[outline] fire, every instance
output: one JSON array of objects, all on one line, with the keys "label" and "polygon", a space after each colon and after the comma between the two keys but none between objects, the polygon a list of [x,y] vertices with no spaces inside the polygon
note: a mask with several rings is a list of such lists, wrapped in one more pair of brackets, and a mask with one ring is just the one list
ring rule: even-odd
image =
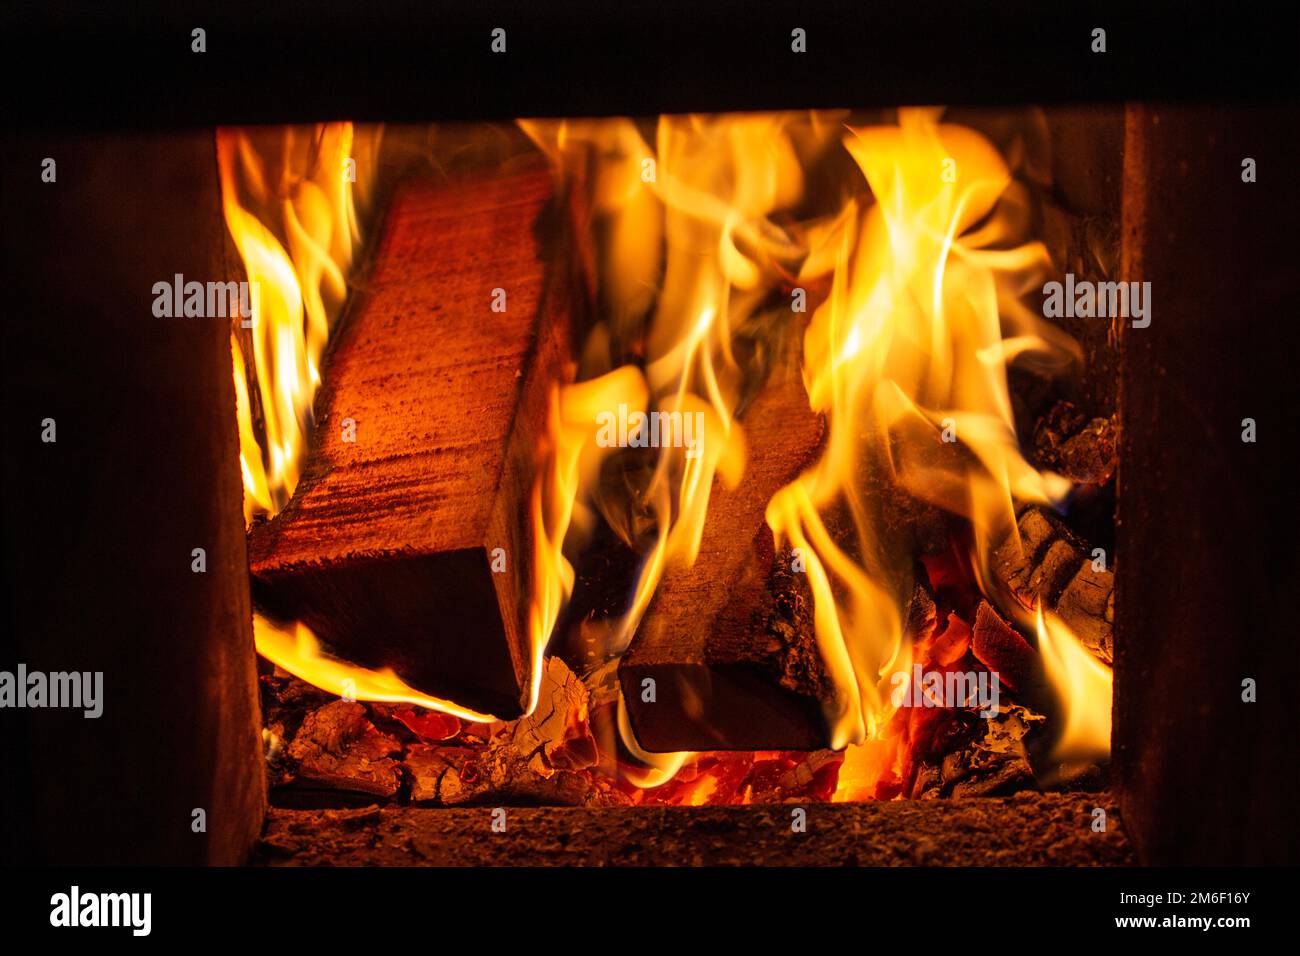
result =
[{"label": "fire", "polygon": [[244,336],[238,324],[231,333],[246,520],[258,513],[274,515],[288,500],[296,486],[311,424],[312,405],[320,379],[320,361],[330,330],[347,294],[347,276],[360,235],[354,188],[364,190],[372,179],[379,129],[368,129],[357,135],[351,123],[333,123],[310,128],[284,128],[280,142],[269,142],[268,134],[229,129],[217,130],[217,151],[226,224],[243,262],[253,299],[253,315],[241,317],[250,326]]},{"label": "fire", "polygon": [[[1039,472],[1022,458],[1014,429],[1005,369],[1010,358],[1033,350],[1052,357],[1062,340],[1018,301],[1051,264],[1040,243],[1014,244],[1022,199],[1013,188],[1010,170],[996,149],[971,129],[939,123],[937,110],[900,110],[898,126],[850,128],[843,143],[864,176],[875,202],[852,199],[824,242],[835,255],[812,255],[800,278],[810,280],[829,268],[832,288],[805,335],[805,381],[812,407],[827,414],[831,434],[821,461],[773,498],[767,516],[775,535],[804,550],[816,606],[816,638],[838,690],[829,718],[836,748],[873,738],[891,711],[881,684],[888,674],[908,667],[910,651],[902,631],[902,608],[913,586],[911,541],[889,530],[878,490],[887,482],[971,522],[974,534],[972,561],[985,591],[990,593],[989,556],[1014,525],[1013,501],[1050,502],[1065,496],[1068,480]],[[851,559],[826,530],[822,515],[835,506],[846,509],[856,529],[858,560]]]},{"label": "fire", "polygon": [[621,403],[642,411],[647,401],[647,389],[641,372],[633,366],[623,366],[605,375],[552,391],[548,420],[549,466],[538,478],[532,492],[530,516],[533,530],[533,584],[529,612],[529,632],[532,657],[532,678],[528,714],[537,706],[545,651],[560,611],[573,590],[574,570],[563,549],[572,524],[576,537],[584,537],[594,518],[578,490],[592,487],[601,461],[610,450],[596,443],[596,417],[602,410]]},{"label": "fire", "polygon": [[[355,193],[366,193],[372,181],[381,129],[354,130],[352,123],[332,123],[310,128],[287,128],[277,133],[222,128],[216,134],[225,221],[242,261],[254,304],[251,312],[232,327],[231,343],[246,521],[259,513],[273,516],[285,505],[296,486],[311,427],[313,400],[321,381],[320,362],[332,326],[347,295],[347,276],[361,237]],[[360,700],[408,702],[475,720],[492,718],[416,692],[390,672],[375,672],[343,663],[324,654],[311,630],[301,623],[284,628],[254,613],[254,636],[259,654],[316,686]]]},{"label": "fire", "polygon": [[278,625],[261,615],[254,613],[254,635],[258,653],[283,669],[314,686],[350,700],[395,703],[407,703],[453,715],[467,721],[489,723],[497,720],[494,716],[473,711],[446,700],[427,696],[408,686],[391,670],[374,671],[340,661],[325,654],[311,629],[299,621],[287,627]]},{"label": "fire", "polygon": [[[733,488],[742,477],[746,453],[743,429],[734,418],[746,377],[731,349],[735,331],[754,315],[784,276],[794,243],[768,216],[795,204],[803,193],[803,176],[798,154],[828,134],[803,116],[753,115],[661,117],[652,151],[630,120],[549,123],[525,120],[520,124],[563,170],[580,174],[594,155],[590,187],[593,210],[609,237],[597,268],[610,316],[592,335],[590,345],[640,361],[609,373],[607,359],[583,371],[598,381],[633,368],[644,368],[643,393],[604,392],[606,411],[621,403],[675,420],[703,421],[696,444],[661,443],[650,480],[637,494],[654,516],[655,535],[643,564],[628,609],[610,638],[610,650],[618,654],[627,647],[666,569],[675,564],[692,565],[697,557],[714,476]],[[558,522],[537,537],[546,543],[540,575],[551,584],[533,596],[534,646],[544,646],[556,617],[554,581],[571,583],[572,571],[562,557],[564,526]],[[669,780],[688,755],[647,754],[636,745],[620,703],[620,731],[628,751],[651,768],[639,778],[648,786]],[[589,501],[594,482],[565,483],[553,474],[547,478],[548,490]],[[565,435],[552,424],[555,470],[563,468]],[[565,506],[552,503],[551,512],[562,513]]]},{"label": "fire", "polygon": [[[777,541],[801,550],[813,598],[816,641],[836,691],[826,713],[835,750],[847,748],[837,798],[896,770],[900,754],[881,736],[894,714],[887,681],[917,656],[903,622],[913,586],[915,542],[885,514],[890,486],[966,520],[971,528],[969,562],[981,591],[1030,633],[1035,625],[991,574],[991,552],[1015,528],[1016,503],[1058,503],[1071,488],[1066,478],[1037,470],[1021,455],[1006,373],[1013,361],[1062,365],[1079,356],[1076,344],[1020,301],[1052,267],[1043,244],[1025,241],[1029,198],[998,149],[974,130],[941,122],[939,109],[903,109],[894,125],[842,127],[827,113],[660,117],[653,132],[628,120],[521,121],[521,126],[563,173],[590,193],[601,318],[578,355],[577,382],[552,391],[541,468],[528,503],[533,543],[528,629],[531,657],[530,713],[538,702],[547,646],[574,585],[573,559],[600,518],[643,556],[627,608],[606,634],[609,656],[627,649],[667,569],[696,563],[715,478],[732,488],[744,479],[748,446],[738,411],[764,368],[736,348],[742,337],[770,348],[775,335],[803,332],[803,377],[811,407],[826,417],[828,438],[818,461],[770,500],[765,515]],[[308,435],[321,355],[342,302],[359,235],[354,187],[340,172],[353,153],[375,149],[377,135],[332,123],[311,132],[286,131],[279,167],[242,131],[221,131],[218,141],[226,220],[258,295],[252,333],[232,336],[247,515],[277,512],[293,493]],[[1109,744],[1110,672],[1088,655],[1056,617],[1039,613],[1037,631],[1047,673],[1065,701],[1064,755],[1103,755]],[[365,700],[401,701],[483,722],[493,718],[418,693],[389,672],[370,672],[327,657],[303,624],[285,628],[257,618],[258,652],[311,683]],[[601,464],[616,449],[598,423],[617,408],[630,422],[702,420],[696,442],[659,441],[636,488],[621,502],[599,494]],[[647,754],[637,745],[621,699],[616,714],[624,748],[641,765],[625,775],[639,787],[656,787],[694,771],[697,754]],[[809,185],[811,165],[837,151],[862,174],[829,201]],[[789,289],[814,290],[812,319],[802,331],[788,302]],[[707,801],[715,785],[703,773],[680,792],[685,802]],[[849,542],[830,531],[851,527]]]},{"label": "fire", "polygon": [[1085,649],[1068,627],[1056,615],[1044,613],[1040,604],[1036,609],[1036,628],[1046,673],[1062,699],[1065,723],[1053,754],[1057,760],[1088,760],[1107,757],[1110,752],[1112,696],[1112,672]]},{"label": "fire", "polygon": [[[773,209],[792,204],[801,194],[802,173],[795,152],[792,116],[662,117],[652,151],[630,120],[564,122],[522,121],[521,125],[561,168],[580,174],[589,155],[596,157],[590,183],[593,210],[608,235],[598,266],[602,294],[608,299],[610,318],[593,333],[591,344],[603,343],[609,352],[638,353],[650,399],[645,413],[704,420],[700,448],[661,447],[652,479],[640,495],[656,515],[657,537],[640,575],[629,610],[614,640],[620,650],[632,636],[665,569],[675,562],[695,562],[714,474],[733,487],[744,469],[744,435],[733,416],[745,378],[732,353],[733,331],[753,313],[781,275],[775,261],[789,240],[765,218]],[[608,360],[585,371],[594,377],[611,370]],[[613,409],[622,399],[612,394],[605,408]]]},{"label": "fire", "polygon": [[[1015,527],[1015,502],[1055,503],[1070,490],[1066,478],[1036,470],[1019,451],[1006,375],[1011,362],[1027,358],[1060,366],[1079,355],[1074,341],[1030,312],[1020,297],[1042,280],[1051,265],[1043,244],[1023,241],[1028,199],[995,146],[973,130],[939,122],[940,110],[907,108],[893,125],[849,128],[840,142],[866,181],[832,216],[780,228],[773,214],[793,209],[804,195],[803,164],[833,141],[825,117],[785,115],[662,117],[652,151],[629,121],[523,124],[561,166],[590,173],[597,216],[607,227],[599,277],[613,317],[597,333],[607,354],[641,332],[633,320],[648,311],[643,360],[651,405],[680,411],[697,401],[711,413],[709,434],[725,438],[719,459],[694,462],[663,448],[643,497],[654,512],[657,530],[613,650],[626,648],[667,565],[694,562],[714,473],[731,484],[744,476],[743,431],[733,417],[744,376],[732,349],[733,336],[783,282],[830,285],[804,336],[804,373],[811,406],[827,417],[830,436],[820,460],[770,501],[766,517],[777,539],[801,550],[813,593],[816,640],[837,691],[827,714],[835,749],[875,740],[893,712],[884,686],[889,674],[909,668],[913,650],[903,629],[904,602],[911,593],[914,543],[887,523],[880,489],[889,484],[969,521],[972,533],[970,561],[982,591],[1001,606],[1011,605],[990,574],[990,553]],[[663,783],[689,756],[641,753],[620,704],[620,727],[629,752],[653,766],[645,784]],[[847,778],[878,776],[893,758],[888,747],[857,748],[844,763]],[[834,510],[849,517],[857,540],[835,541],[824,520]],[[1070,658],[1051,672],[1058,684],[1068,684],[1079,662]],[[646,282],[659,275],[658,298],[647,303]],[[582,482],[567,487],[580,499],[590,491]]]}]

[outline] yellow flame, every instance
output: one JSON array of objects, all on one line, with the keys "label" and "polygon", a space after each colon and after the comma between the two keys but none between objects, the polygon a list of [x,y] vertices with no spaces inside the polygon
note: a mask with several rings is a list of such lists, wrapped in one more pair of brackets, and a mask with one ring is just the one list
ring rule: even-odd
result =
[{"label": "yellow flame", "polygon": [[[728,484],[741,480],[745,456],[743,432],[733,418],[743,377],[732,352],[732,336],[784,279],[829,280],[830,292],[804,335],[804,376],[811,405],[829,418],[829,439],[819,462],[771,499],[766,517],[776,536],[805,554],[818,646],[837,690],[827,714],[836,748],[875,737],[892,710],[882,684],[890,673],[911,664],[901,608],[912,587],[913,542],[890,527],[879,490],[889,484],[972,522],[974,565],[982,588],[996,597],[988,563],[993,547],[1015,529],[1013,501],[1051,502],[1068,492],[1066,479],[1036,471],[1019,453],[1006,378],[1008,363],[1029,355],[1056,362],[1079,354],[1071,339],[1037,319],[1019,299],[1051,265],[1041,243],[1016,244],[1027,218],[1025,196],[997,149],[975,131],[939,122],[940,110],[901,110],[897,125],[851,128],[841,142],[866,182],[829,221],[802,224],[798,242],[774,223],[772,213],[793,208],[804,194],[803,167],[830,139],[831,125],[815,114],[660,117],[652,151],[631,121],[523,122],[524,127],[560,167],[590,180],[593,210],[607,240],[599,251],[600,286],[611,317],[593,336],[596,354],[612,355],[643,332],[637,321],[648,312],[642,355],[652,409],[707,411],[712,452],[695,461],[664,448],[642,496],[658,527],[613,649],[626,647],[668,566],[695,561],[715,474]],[[837,508],[850,518],[858,536],[851,553],[827,531],[824,516]],[[681,765],[682,755],[646,757],[650,781],[663,782]],[[583,500],[590,486],[555,482],[552,486]],[[623,713],[619,721],[629,751],[639,754]],[[561,543],[551,538],[553,564]]]},{"label": "yellow flame", "polygon": [[631,609],[617,639],[625,647],[650,602],[664,571],[674,564],[695,564],[715,474],[730,488],[741,480],[745,463],[745,433],[733,417],[744,379],[732,353],[733,332],[755,313],[783,276],[780,266],[793,244],[768,216],[797,203],[804,186],[797,144],[805,145],[816,137],[807,118],[793,114],[660,117],[650,186],[661,204],[665,253],[662,283],[646,335],[646,376],[662,411],[704,415],[704,453],[691,458],[678,448],[662,448],[646,496],[655,514],[660,534],[638,580]]},{"label": "yellow flame", "polygon": [[[600,289],[608,317],[587,343],[585,376],[600,376],[610,357],[636,352],[644,366],[649,408],[707,413],[710,452],[695,461],[664,447],[640,496],[657,524],[628,612],[611,642],[616,653],[626,648],[667,567],[696,560],[714,476],[731,485],[743,478],[744,434],[733,418],[744,377],[732,351],[733,336],[783,281],[829,281],[829,296],[814,315],[804,339],[804,377],[812,407],[828,416],[829,437],[820,460],[770,501],[766,517],[776,537],[802,551],[813,596],[816,639],[837,691],[826,712],[836,749],[874,739],[892,714],[885,679],[910,667],[912,649],[903,628],[903,602],[911,593],[915,543],[884,513],[890,485],[971,522],[973,565],[981,588],[1000,605],[1008,604],[989,571],[992,551],[1015,527],[1016,502],[1056,502],[1070,490],[1068,480],[1033,468],[1019,451],[1006,375],[1010,363],[1027,358],[1049,367],[1081,357],[1074,341],[1033,314],[1020,299],[1051,267],[1043,244],[1023,242],[1028,197],[995,147],[974,130],[939,122],[939,109],[904,109],[895,125],[850,128],[841,143],[866,180],[831,218],[780,229],[772,214],[795,208],[804,193],[803,168],[830,139],[831,125],[815,114],[660,117],[652,150],[630,120],[521,124],[558,165],[591,184],[592,208],[605,240],[597,251]],[[690,755],[646,755],[636,744],[621,700],[618,724],[628,751],[649,767],[635,782],[650,787],[670,780]],[[1069,657],[1053,671],[1059,685],[1084,667],[1086,703],[1072,705],[1074,714],[1099,706],[1102,665]],[[882,747],[852,752],[844,766],[863,781],[887,771],[896,752]],[[824,521],[833,510],[850,519],[857,541],[836,540]],[[582,502],[591,493],[588,481],[552,484]],[[551,543],[553,564],[562,560],[563,528]]]},{"label": "yellow flame", "polygon": [[[599,439],[599,416],[622,406],[637,414],[698,415],[705,421],[702,447],[662,444],[636,497],[655,522],[627,613],[610,634],[612,652],[626,648],[667,568],[696,561],[714,479],[732,487],[743,478],[747,442],[736,415],[748,374],[733,351],[734,338],[788,285],[824,282],[830,289],[804,334],[804,378],[812,407],[827,416],[829,437],[818,462],[769,501],[766,518],[778,540],[802,549],[813,596],[816,639],[837,692],[827,711],[835,748],[873,740],[890,715],[887,675],[911,665],[902,609],[912,587],[914,543],[884,515],[887,484],[971,521],[972,561],[984,592],[1002,604],[990,571],[990,552],[1015,527],[1013,501],[1054,502],[1069,489],[1065,479],[1035,470],[1018,451],[1006,378],[1007,364],[1030,356],[1053,362],[1078,353],[1074,343],[1019,301],[1051,265],[1041,243],[1022,243],[1027,197],[996,148],[973,130],[939,122],[939,110],[900,110],[897,125],[850,128],[841,140],[824,114],[766,114],[660,117],[650,147],[633,121],[521,121],[521,125],[563,172],[589,189],[602,317],[579,356],[578,384],[556,388],[550,397],[546,463],[532,488],[533,576],[528,622],[532,662],[529,710],[537,705],[546,646],[575,581],[570,558],[607,504],[596,493],[601,463],[613,447]],[[351,191],[340,181],[277,176],[242,134],[223,134],[220,153],[228,222],[250,277],[264,288],[252,336],[235,337],[236,391],[248,514],[281,508],[297,481],[323,345],[339,303],[357,235]],[[390,674],[363,671],[327,658],[300,624],[292,633],[259,623],[259,651],[313,683],[355,680],[358,697],[370,692],[461,715],[464,708],[415,693]],[[1040,629],[1045,656],[1055,653],[1053,677],[1074,708],[1068,746],[1099,739],[1092,714],[1100,684],[1073,655],[1078,645],[1050,619]],[[814,157],[842,146],[865,180],[825,220],[790,224],[805,193],[804,169]],[[632,777],[642,787],[670,781],[691,755],[641,752],[620,700],[618,725],[628,751],[648,768]],[[326,169],[353,148],[350,125],[318,129],[313,170]],[[862,779],[881,772],[887,748],[846,761]],[[832,511],[849,519],[857,540],[836,539],[826,525]],[[241,205],[237,185],[255,198]]]},{"label": "yellow flame", "polygon": [[[367,129],[357,136],[351,123],[333,123],[310,128],[285,127],[277,144],[269,131],[217,130],[217,148],[225,221],[242,261],[252,297],[252,312],[231,329],[246,520],[258,513],[275,514],[288,500],[297,484],[311,422],[312,406],[320,379],[320,361],[332,324],[347,294],[346,278],[360,235],[353,187],[364,189],[372,179],[379,129]],[[252,325],[241,335],[241,322]]]},{"label": "yellow flame", "polygon": [[533,581],[529,612],[529,631],[533,673],[527,710],[530,714],[538,701],[545,651],[561,609],[573,591],[574,569],[563,551],[572,524],[577,524],[578,536],[585,536],[593,523],[579,489],[593,486],[602,459],[614,449],[598,443],[597,415],[621,403],[636,411],[644,411],[648,391],[640,370],[628,364],[597,378],[552,390],[549,410],[547,466],[538,477],[532,490],[530,516],[533,532]]},{"label": "yellow flame", "polygon": [[[897,126],[850,128],[843,144],[860,169],[875,202],[852,199],[805,263],[801,279],[831,272],[831,294],[815,313],[804,340],[804,374],[811,405],[829,418],[829,439],[818,463],[773,497],[767,519],[777,537],[803,549],[814,599],[816,639],[837,691],[827,713],[835,748],[871,739],[891,712],[882,682],[911,656],[902,627],[902,604],[911,592],[912,543],[886,520],[882,490],[890,484],[972,522],[975,568],[988,591],[990,551],[1014,525],[1013,499],[1042,502],[1059,499],[1070,487],[1066,479],[1036,471],[1019,453],[1006,378],[1007,359],[1029,351],[1055,352],[1063,340],[1027,311],[1018,298],[1050,265],[1044,247],[1036,242],[1013,247],[1021,197],[998,150],[971,129],[938,123],[938,110],[900,109]],[[858,559],[850,558],[828,533],[822,517],[831,509],[844,508],[856,528]]]},{"label": "yellow flame", "polygon": [[[641,568],[627,613],[611,635],[611,651],[621,653],[631,639],[665,571],[675,564],[692,565],[697,558],[714,477],[733,488],[741,479],[745,461],[745,435],[733,416],[745,381],[731,351],[734,329],[753,315],[784,274],[781,268],[794,259],[793,242],[768,218],[774,211],[794,205],[804,192],[799,154],[831,134],[811,118],[792,114],[660,117],[652,151],[632,121],[521,121],[521,126],[561,169],[589,184],[591,206],[606,238],[598,252],[597,271],[607,319],[593,334],[586,353],[606,356],[586,364],[584,375],[602,376],[610,355],[640,351],[646,392],[632,403],[615,391],[601,394],[608,411],[621,401],[653,413],[703,420],[702,445],[692,449],[670,444],[660,445],[652,475],[637,494],[655,516],[655,538]],[[548,587],[533,596],[536,626],[554,626],[557,582],[571,579],[571,568],[560,567],[564,528],[559,521],[545,534]],[[640,752],[621,709],[619,725],[628,750],[651,767],[637,782],[651,786],[668,781],[687,755],[650,755]],[[584,500],[591,496],[592,482],[570,484],[551,478],[550,489]],[[556,442],[555,461],[563,460],[563,439]]]},{"label": "yellow flame", "polygon": [[425,695],[407,685],[390,669],[374,671],[343,662],[325,654],[311,629],[299,621],[287,627],[279,625],[254,612],[254,634],[258,653],[291,674],[321,689],[351,700],[410,704],[447,713],[468,721],[488,723],[497,720],[493,715],[476,712],[449,701]]},{"label": "yellow flame", "polygon": [[624,699],[620,696],[617,703],[617,723],[621,739],[630,754],[643,765],[642,768],[623,766],[623,776],[635,786],[644,789],[652,789],[670,782],[693,755],[685,752],[667,753],[651,753],[642,749],[636,739],[630,723]]},{"label": "yellow flame", "polygon": [[1054,614],[1044,613],[1040,603],[1036,610],[1036,627],[1046,674],[1061,697],[1064,714],[1064,726],[1052,757],[1059,760],[1087,760],[1107,757],[1110,751],[1112,704],[1112,671],[1087,650],[1064,622]]}]

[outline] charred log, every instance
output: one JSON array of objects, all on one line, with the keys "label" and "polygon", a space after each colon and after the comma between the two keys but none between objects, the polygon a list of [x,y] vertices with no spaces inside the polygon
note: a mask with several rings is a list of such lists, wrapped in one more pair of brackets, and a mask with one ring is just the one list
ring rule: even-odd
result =
[{"label": "charred log", "polygon": [[1059,521],[1040,508],[1030,507],[1020,515],[1017,535],[1011,535],[994,554],[994,572],[1023,606],[1030,609],[1040,600],[1044,609],[1054,611],[1095,657],[1109,665],[1113,660],[1114,572],[1102,556],[1094,557],[1078,539]]},{"label": "charred log", "polygon": [[1117,464],[1118,432],[1114,416],[1089,418],[1070,402],[1060,401],[1039,421],[1034,434],[1036,457],[1040,467],[1059,472],[1075,482],[1098,485],[1107,483],[1114,474]]},{"label": "charred log", "polygon": [[391,798],[397,793],[400,782],[396,757],[401,755],[401,743],[393,737],[381,731],[368,719],[365,707],[358,703],[339,700],[329,704],[307,715],[288,748],[288,755],[296,767],[292,783],[298,789],[320,789],[352,792],[375,798]]},{"label": "charred log", "polygon": [[1040,665],[1038,654],[1015,629],[1010,626],[987,602],[981,602],[977,611],[975,624],[972,630],[971,652],[1012,691],[1020,691],[1028,689],[1039,673]]}]

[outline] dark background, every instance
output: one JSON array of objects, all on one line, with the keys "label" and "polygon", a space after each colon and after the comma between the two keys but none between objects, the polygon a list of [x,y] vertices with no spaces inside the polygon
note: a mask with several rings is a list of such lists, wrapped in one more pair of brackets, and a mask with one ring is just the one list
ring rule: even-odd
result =
[{"label": "dark background", "polygon": [[[1093,3],[828,0],[803,3],[750,0],[675,0],[452,3],[445,0],[345,3],[335,0],[259,2],[90,4],[57,0],[8,10],[3,31],[7,125],[46,127],[176,126],[341,119],[385,121],[825,107],[1231,98],[1274,99],[1295,96],[1299,13],[1269,4]],[[497,25],[508,30],[507,54],[491,54],[488,34]],[[808,53],[792,54],[790,32],[797,25],[808,32]],[[190,52],[190,30],[201,25],[207,32],[207,53]],[[1107,29],[1107,53],[1090,52],[1092,28]]]}]

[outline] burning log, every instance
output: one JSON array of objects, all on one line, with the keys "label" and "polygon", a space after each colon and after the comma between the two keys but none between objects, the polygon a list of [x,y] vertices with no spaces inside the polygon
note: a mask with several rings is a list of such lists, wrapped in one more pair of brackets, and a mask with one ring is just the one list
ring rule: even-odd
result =
[{"label": "burning log", "polygon": [[651,752],[719,750],[812,750],[827,746],[827,732],[820,702],[830,692],[811,633],[811,600],[799,590],[799,575],[787,572],[790,563],[778,561],[772,533],[765,522],[765,511],[771,496],[810,463],[822,442],[823,419],[809,408],[806,392],[796,373],[779,367],[742,416],[750,454],[742,481],[733,491],[714,480],[697,561],[691,566],[668,570],[618,670],[631,725],[641,747]]},{"label": "burning log", "polygon": [[[815,640],[812,593],[805,574],[795,570],[790,548],[777,549],[764,512],[774,493],[808,466],[821,448],[823,419],[811,411],[795,362],[778,366],[742,418],[751,454],[741,486],[730,492],[716,481],[710,493],[708,516],[695,566],[668,571],[617,672],[632,726],[640,747],[650,752],[737,750],[816,750],[831,745],[824,710],[834,691]],[[937,612],[931,595],[918,584],[911,600],[906,627],[914,635],[929,634]],[[749,540],[749,549],[735,546]]]},{"label": "burning log", "polygon": [[539,166],[444,187],[420,180],[397,190],[367,280],[355,294],[328,362],[316,408],[317,430],[295,497],[277,517],[250,530],[249,553],[256,600],[273,615],[305,621],[331,653],[368,668],[390,668],[420,691],[505,718],[519,715],[526,703],[530,665],[526,587],[532,554],[529,503],[552,384],[569,378],[570,320],[579,286],[570,276],[548,273],[549,252],[562,245],[551,175]]},{"label": "burning log", "polygon": [[1013,534],[998,548],[994,556],[994,572],[1025,607],[1030,608],[1040,599],[1045,609],[1054,611],[1094,656],[1109,665],[1113,660],[1114,572],[1108,567],[1099,571],[1091,554],[1059,521],[1036,506],[1023,511],[1018,521],[1019,542]]},{"label": "burning log", "polygon": [[976,658],[998,676],[1000,681],[1013,691],[1022,691],[1029,687],[1040,669],[1038,654],[1015,629],[1010,626],[987,602],[982,601],[978,608],[972,635],[971,650]]}]

